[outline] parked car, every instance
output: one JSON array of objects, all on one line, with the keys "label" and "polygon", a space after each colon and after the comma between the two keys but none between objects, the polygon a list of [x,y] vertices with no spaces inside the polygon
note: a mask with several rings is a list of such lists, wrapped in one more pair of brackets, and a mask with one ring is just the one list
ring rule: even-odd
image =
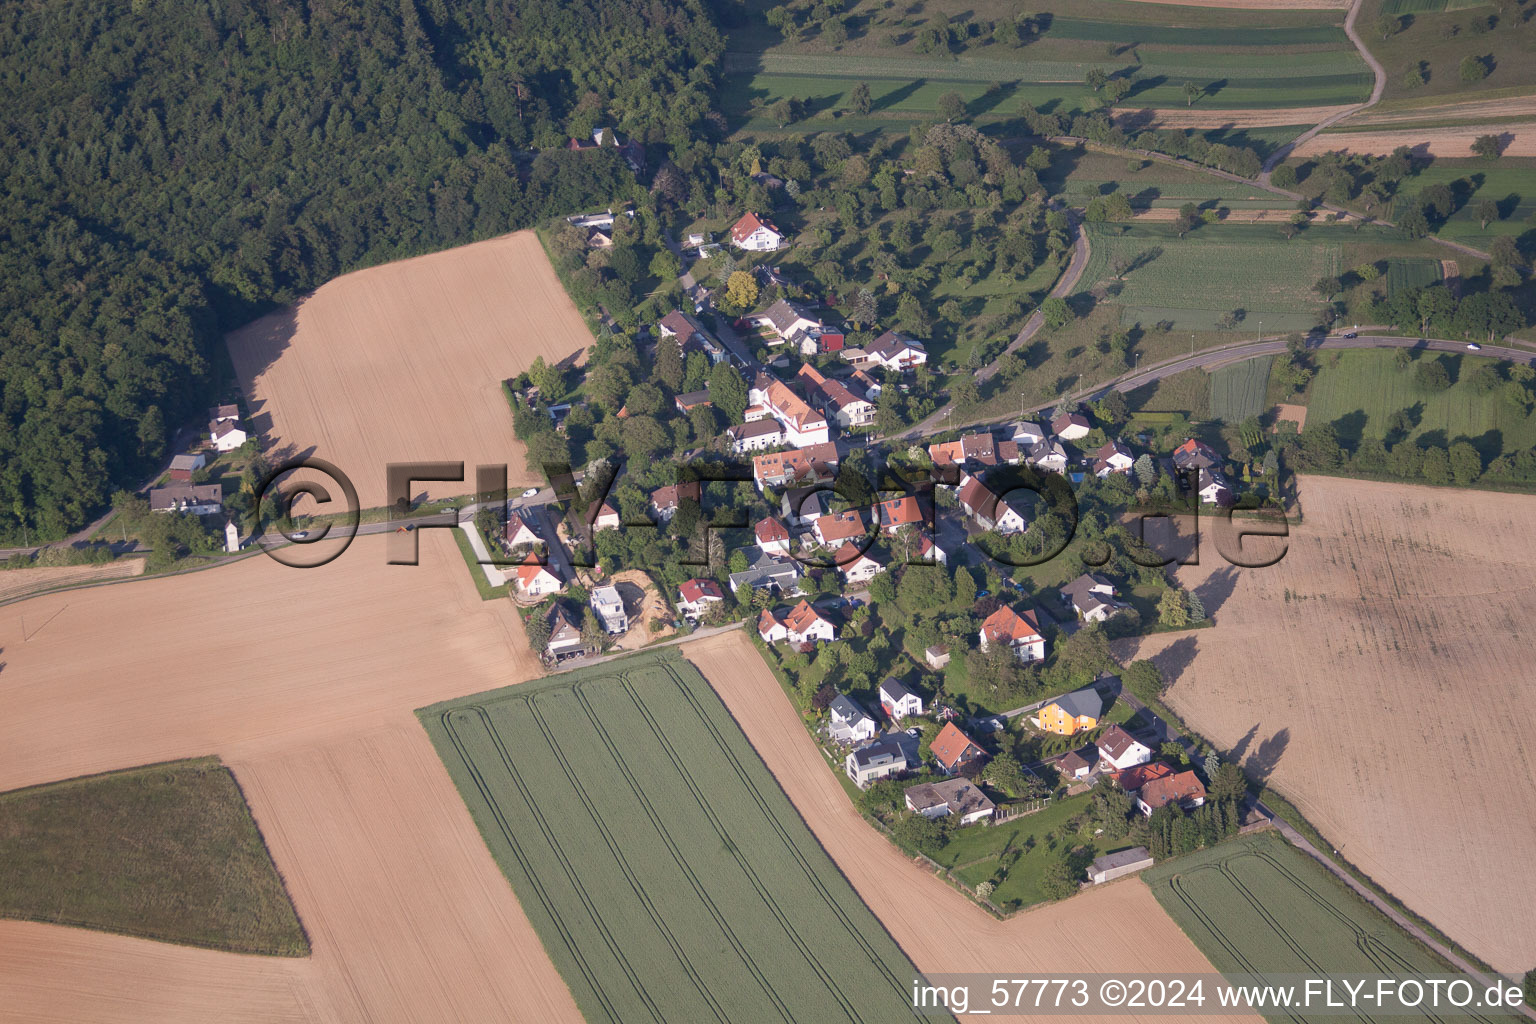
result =
[{"label": "parked car", "polygon": [[1480,351],[1482,347],[1480,344],[1473,342],[1466,344],[1466,348],[1471,351]]},{"label": "parked car", "polygon": [[529,488],[524,490],[521,495],[524,498],[529,498],[537,496],[540,490],[536,488]]}]

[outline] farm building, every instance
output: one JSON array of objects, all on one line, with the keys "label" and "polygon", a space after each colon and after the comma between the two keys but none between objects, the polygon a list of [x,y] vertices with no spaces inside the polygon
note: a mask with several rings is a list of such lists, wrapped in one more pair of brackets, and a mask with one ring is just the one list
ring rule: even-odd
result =
[{"label": "farm building", "polygon": [[202,516],[216,514],[222,510],[223,488],[221,484],[194,485],[189,483],[175,483],[151,489],[148,493],[150,511],[167,513],[182,512]]},{"label": "farm building", "polygon": [[1088,878],[1094,884],[1100,884],[1144,870],[1155,862],[1146,848],[1140,846],[1095,858],[1088,870]]},{"label": "farm building", "polygon": [[206,466],[206,457],[200,453],[193,454],[178,454],[172,458],[169,474],[169,479],[173,481],[190,482],[194,473]]}]

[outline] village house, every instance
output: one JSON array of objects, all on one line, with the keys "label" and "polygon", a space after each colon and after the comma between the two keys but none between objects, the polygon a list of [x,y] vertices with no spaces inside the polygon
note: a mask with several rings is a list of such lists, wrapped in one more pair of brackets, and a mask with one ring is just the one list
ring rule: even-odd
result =
[{"label": "village house", "polygon": [[931,521],[931,516],[925,517],[923,507],[918,498],[913,495],[906,495],[901,497],[880,501],[875,505],[875,512],[881,533],[889,536],[895,534],[904,527],[922,529],[926,522]]},{"label": "village house", "polygon": [[958,826],[965,826],[993,817],[996,805],[978,788],[965,778],[955,778],[936,783],[924,783],[907,788],[904,793],[905,805],[912,811],[929,818],[952,816]]},{"label": "village house", "polygon": [[842,330],[832,328],[794,303],[781,298],[765,311],[746,318],[751,322],[774,335],[769,346],[788,345],[806,358],[841,350],[844,344],[845,336]]},{"label": "village house", "polygon": [[754,535],[758,548],[765,553],[783,555],[790,554],[790,533],[783,523],[769,515],[754,526]]},{"label": "village house", "polygon": [[1025,420],[1013,424],[1011,438],[1022,450],[1026,450],[1030,447],[1046,439],[1046,434],[1038,424],[1032,421]]},{"label": "village house", "polygon": [[1227,480],[1219,471],[1211,469],[1200,469],[1198,473],[1197,492],[1202,502],[1209,504],[1215,504],[1221,507],[1229,507],[1235,503],[1235,496]]},{"label": "village house", "polygon": [[916,550],[916,557],[921,563],[930,564],[947,565],[949,554],[931,537],[925,534],[920,537]]},{"label": "village house", "polygon": [[515,574],[517,592],[526,598],[539,598],[558,592],[562,586],[562,582],[549,566],[540,562],[538,554],[531,551],[518,567]]},{"label": "village house", "polygon": [[804,382],[813,403],[820,408],[824,416],[846,431],[873,424],[876,409],[872,403],[855,395],[842,383],[825,377],[807,363],[801,367],[798,376]]},{"label": "village house", "polygon": [[588,510],[591,517],[591,528],[595,531],[620,528],[621,520],[618,511],[610,501],[606,500]]},{"label": "village house", "polygon": [[817,412],[787,385],[765,372],[759,372],[749,391],[749,401],[755,406],[763,406],[783,426],[786,442],[798,449],[827,444],[831,438],[825,414]]},{"label": "village house", "polygon": [[601,249],[611,248],[614,243],[610,232],[601,228],[594,227],[589,230],[586,241],[587,247]]},{"label": "village house", "polygon": [[931,645],[925,648],[924,657],[929,667],[938,670],[944,669],[949,663],[951,656],[947,646],[943,645]]},{"label": "village house", "polygon": [[842,743],[853,743],[862,742],[874,738],[878,731],[877,723],[863,708],[845,694],[838,694],[830,703],[828,709],[830,718],[829,733],[833,740]]},{"label": "village house", "polygon": [[807,600],[803,599],[785,615],[783,620],[788,630],[788,640],[794,644],[813,644],[821,642],[833,642],[836,638],[836,628],[833,622],[821,614]]},{"label": "village house", "polygon": [[1150,762],[1153,755],[1151,748],[1137,740],[1117,723],[1108,727],[1101,735],[1096,744],[1098,749],[1101,769],[1121,771]]},{"label": "village house", "polygon": [[983,530],[991,530],[1005,536],[1024,531],[1028,525],[1021,511],[995,493],[980,477],[973,476],[960,488],[957,498],[958,503],[964,512]]},{"label": "village house", "polygon": [[629,625],[622,598],[616,586],[610,585],[596,587],[590,592],[589,602],[599,621],[610,635],[622,634],[627,631]]},{"label": "village house", "polygon": [[922,344],[895,331],[885,331],[864,352],[864,361],[868,364],[891,370],[904,372],[926,363],[928,354]]},{"label": "village house", "polygon": [[785,490],[781,504],[783,514],[791,526],[798,527],[810,526],[819,518],[829,513],[832,491],[826,486],[819,485],[806,487],[795,487]]},{"label": "village house", "polygon": [[678,610],[681,616],[691,623],[695,623],[706,615],[711,606],[723,604],[724,595],[718,582],[714,580],[694,578],[684,581],[679,587]]},{"label": "village house", "polygon": [[739,595],[743,588],[747,590],[766,589],[786,595],[794,592],[801,574],[800,564],[793,559],[758,551],[758,556],[746,570],[731,573],[727,581],[733,594]]},{"label": "village house", "polygon": [[222,511],[223,486],[217,483],[199,485],[178,482],[148,490],[149,509],[154,512],[170,513],[175,512],[204,516],[217,514]]},{"label": "village house", "polygon": [[869,526],[862,509],[851,509],[822,516],[815,521],[812,528],[813,534],[818,544],[830,547],[839,546],[845,541],[868,536]]},{"label": "village house", "polygon": [[526,551],[545,547],[545,541],[539,528],[533,510],[525,508],[512,511],[509,515],[503,533],[506,546],[514,552]]},{"label": "village house", "polygon": [[1044,704],[1031,719],[1037,728],[1060,735],[1069,735],[1095,728],[1103,709],[1103,700],[1095,688],[1088,687],[1062,695]]},{"label": "village house", "polygon": [[1080,780],[1086,778],[1092,773],[1093,763],[1082,750],[1073,750],[1062,756],[1055,762],[1055,768],[1062,777],[1071,780]]},{"label": "village house", "polygon": [[1087,622],[1101,622],[1127,606],[1115,599],[1115,589],[1111,581],[1102,575],[1093,573],[1085,573],[1062,587],[1058,593],[1062,602],[1072,608],[1078,617]]},{"label": "village house", "polygon": [[674,404],[678,412],[685,414],[698,407],[707,407],[712,405],[708,389],[675,395]]},{"label": "village house", "polygon": [[557,603],[549,615],[550,634],[544,652],[547,661],[556,663],[592,653],[592,647],[582,636],[580,625],[562,605]]},{"label": "village house", "polygon": [[179,454],[172,457],[169,473],[169,480],[180,482],[190,482],[194,473],[206,467],[206,457],[201,453],[194,454]]},{"label": "village house", "polygon": [[1087,872],[1089,881],[1095,884],[1102,884],[1124,876],[1138,872],[1152,866],[1154,861],[1147,848],[1139,846],[1098,857],[1093,861]]},{"label": "village house", "polygon": [[1021,448],[1025,463],[1043,472],[1065,473],[1069,461],[1065,448],[1059,440],[1050,437]]},{"label": "village house", "polygon": [[979,763],[985,756],[983,749],[973,741],[952,722],[947,722],[930,744],[930,750],[935,761],[945,773],[954,774]]},{"label": "village house", "polygon": [[786,436],[781,424],[764,411],[764,415],[756,420],[731,426],[727,431],[731,439],[731,450],[737,454],[744,454],[751,451],[760,451],[786,444]]},{"label": "village house", "polygon": [[865,745],[850,752],[845,759],[845,773],[861,789],[867,788],[872,782],[905,771],[909,766],[906,754],[898,740],[892,736]]},{"label": "village house", "polygon": [[239,420],[240,416],[238,406],[234,404],[226,404],[213,407],[209,410],[209,423],[235,422]]},{"label": "village house", "polygon": [[[605,147],[615,148],[634,174],[639,174],[644,170],[645,164],[644,146],[632,138],[623,137],[611,128],[599,127],[592,130],[590,141],[580,138],[569,138],[566,148],[573,151],[592,150]],[[613,223],[610,217],[609,224]]]},{"label": "village house", "polygon": [[1134,766],[1115,774],[1116,783],[1127,793],[1134,793],[1147,783],[1157,779],[1169,777],[1174,773],[1168,765],[1156,762]]},{"label": "village house", "polygon": [[863,369],[855,369],[849,378],[850,388],[861,392],[868,401],[873,402],[877,401],[883,389],[882,385],[871,375]]},{"label": "village house", "polygon": [[768,252],[778,249],[784,241],[784,236],[772,223],[752,212],[747,212],[730,229],[731,243],[736,247],[749,252]]},{"label": "village house", "polygon": [[1117,440],[1109,440],[1095,453],[1092,471],[1097,478],[1104,479],[1111,475],[1129,473],[1134,465],[1135,459],[1127,447]]},{"label": "village house", "polygon": [[1218,453],[1208,445],[1196,439],[1188,439],[1174,450],[1171,457],[1174,464],[1179,470],[1205,470],[1220,469],[1222,461]]},{"label": "village house", "polygon": [[919,696],[894,677],[887,677],[881,684],[878,691],[880,703],[887,716],[896,721],[900,721],[909,716],[923,714],[923,702]]},{"label": "village house", "polygon": [[1019,446],[1012,441],[997,442],[990,432],[980,431],[964,435],[955,441],[930,445],[928,450],[935,468],[956,465],[973,474],[985,468],[1005,463],[1015,464],[1020,461]]},{"label": "village house", "polygon": [[1051,423],[1052,434],[1066,441],[1074,441],[1079,440],[1087,436],[1091,428],[1090,424],[1086,416],[1076,412],[1062,412],[1053,419]]},{"label": "village house", "polygon": [[723,346],[706,331],[693,316],[679,310],[672,310],[658,324],[660,338],[675,338],[684,356],[693,351],[703,352],[713,365],[724,361],[728,355]]},{"label": "village house", "polygon": [[1040,633],[1035,613],[1031,610],[1020,613],[1005,605],[999,608],[984,620],[979,631],[979,645],[983,651],[989,650],[991,643],[1001,643],[1011,648],[1019,659],[1026,662],[1035,662],[1044,660],[1046,646],[1044,637]]},{"label": "village house", "polygon": [[770,645],[786,640],[788,636],[788,629],[784,622],[771,610],[765,609],[760,613],[758,621],[758,629],[759,635],[763,642]]},{"label": "village house", "polygon": [[247,432],[234,420],[220,420],[209,423],[210,438],[214,448],[221,453],[232,451],[239,448],[246,443],[248,436]]},{"label": "village house", "polygon": [[703,496],[700,481],[688,481],[658,488],[650,495],[650,508],[661,523],[669,523],[674,516],[683,500],[690,500],[698,504]]},{"label": "village house", "polygon": [[1142,814],[1149,816],[1156,810],[1170,803],[1175,803],[1186,810],[1201,806],[1206,800],[1206,789],[1193,771],[1186,770],[1169,776],[1148,781],[1141,786],[1136,795],[1136,805]]},{"label": "village house", "polygon": [[874,576],[886,570],[885,566],[870,552],[861,550],[853,540],[844,542],[833,555],[833,560],[845,584],[856,587],[866,585]]}]

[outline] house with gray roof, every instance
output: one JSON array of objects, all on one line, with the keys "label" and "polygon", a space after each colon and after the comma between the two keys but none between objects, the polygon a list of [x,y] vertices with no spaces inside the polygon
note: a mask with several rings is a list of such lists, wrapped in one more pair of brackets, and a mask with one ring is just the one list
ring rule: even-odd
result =
[{"label": "house with gray roof", "polygon": [[840,694],[833,699],[828,708],[830,716],[830,734],[834,740],[845,743],[858,742],[874,738],[877,732],[876,722],[863,708],[846,695]]},{"label": "house with gray roof", "polygon": [[872,782],[907,770],[910,766],[907,753],[903,745],[896,737],[888,736],[853,750],[845,757],[845,771],[849,778],[861,789],[867,788]]},{"label": "house with gray roof", "polygon": [[992,817],[997,806],[971,781],[962,776],[936,783],[923,783],[909,788],[904,792],[905,803],[910,810],[930,818],[953,816],[958,825],[963,826]]},{"label": "house with gray roof", "polygon": [[763,588],[775,588],[779,593],[787,595],[794,592],[801,574],[800,565],[794,559],[766,554],[759,549],[753,549],[756,555],[746,570],[730,574],[728,583],[733,594],[740,594],[742,589],[753,590]]}]

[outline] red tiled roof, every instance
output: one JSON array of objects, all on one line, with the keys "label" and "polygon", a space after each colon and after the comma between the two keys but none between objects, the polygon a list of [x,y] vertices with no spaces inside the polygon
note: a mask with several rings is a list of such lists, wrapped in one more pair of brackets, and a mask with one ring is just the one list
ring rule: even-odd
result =
[{"label": "red tiled roof", "polygon": [[760,614],[758,622],[759,635],[769,633],[774,627],[782,624],[778,618],[771,610],[765,609]]},{"label": "red tiled roof", "polygon": [[757,216],[754,212],[747,212],[731,227],[731,236],[734,241],[739,243],[745,240],[761,227],[765,227],[777,233],[778,229],[770,222]]},{"label": "red tiled roof", "polygon": [[754,457],[754,468],[758,478],[785,476],[792,479],[799,479],[807,475],[815,465],[820,464],[829,468],[837,464],[838,458],[835,444],[830,441],[788,451],[762,454]]},{"label": "red tiled roof", "polygon": [[868,528],[861,510],[854,509],[822,516],[816,520],[816,529],[824,542],[830,544],[836,541],[849,539],[865,534]]},{"label": "red tiled roof", "polygon": [[1143,785],[1137,797],[1154,811],[1170,802],[1183,802],[1198,798],[1203,799],[1206,793],[1205,788],[1193,771],[1185,771],[1169,776],[1150,780]]},{"label": "red tiled roof", "polygon": [[909,525],[920,525],[923,521],[922,509],[917,498],[911,495],[879,502],[877,509],[879,520],[883,529],[892,530]]},{"label": "red tiled roof", "polygon": [[701,484],[697,481],[692,481],[671,485],[667,485],[657,489],[651,494],[651,504],[658,509],[674,508],[682,499],[690,499],[696,502],[701,501]]},{"label": "red tiled roof", "polygon": [[525,588],[542,573],[548,572],[547,566],[540,562],[537,554],[530,551],[527,557],[518,567],[517,576],[520,583]]},{"label": "red tiled roof", "polygon": [[862,558],[869,558],[879,564],[878,560],[857,545],[852,540],[844,542],[832,556],[834,562],[839,568],[844,569],[859,562]]},{"label": "red tiled roof", "polygon": [[979,753],[980,747],[950,721],[940,731],[930,745],[930,749],[936,760],[947,769],[952,770],[969,747],[975,747]]},{"label": "red tiled roof", "polygon": [[810,604],[807,600],[802,599],[784,618],[785,625],[793,632],[802,634],[818,621],[827,621]]},{"label": "red tiled roof", "polygon": [[989,643],[999,641],[1011,644],[1036,641],[1042,639],[1032,611],[1027,611],[1021,614],[1009,607],[1005,606],[998,609],[983,622],[981,630]]},{"label": "red tiled roof", "polygon": [[1135,792],[1147,783],[1156,779],[1165,778],[1172,775],[1172,770],[1168,765],[1154,762],[1123,770],[1117,773],[1116,780],[1122,789],[1128,792]]},{"label": "red tiled roof", "polygon": [[759,544],[790,540],[790,535],[786,527],[776,519],[770,516],[765,518],[756,524],[754,532]]},{"label": "red tiled roof", "polygon": [[696,604],[703,598],[707,597],[723,600],[723,593],[718,583],[713,580],[696,578],[684,581],[679,588],[680,593],[684,601],[691,604]]}]

